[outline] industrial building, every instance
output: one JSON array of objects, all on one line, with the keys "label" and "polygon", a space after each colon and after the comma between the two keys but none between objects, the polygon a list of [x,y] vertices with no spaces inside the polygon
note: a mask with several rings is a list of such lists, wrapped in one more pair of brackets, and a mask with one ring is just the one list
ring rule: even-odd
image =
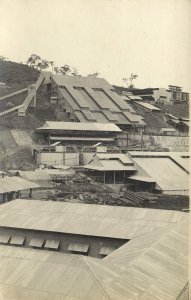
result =
[{"label": "industrial building", "polygon": [[42,187],[49,187],[53,184],[51,183],[52,179],[51,176],[44,170],[35,170],[33,171],[19,171],[15,174],[18,176],[29,181],[37,184]]},{"label": "industrial building", "polygon": [[54,142],[61,142],[62,145],[70,145],[74,144],[81,145],[79,144],[88,145],[92,145],[98,142],[111,143],[109,144],[115,143],[117,139],[117,135],[118,135],[122,132],[119,127],[112,123],[105,124],[101,123],[89,123],[67,122],[51,122],[47,121],[41,128],[36,129],[36,133],[40,136],[40,140],[49,145]]},{"label": "industrial building", "polygon": [[25,190],[29,190],[29,197],[32,197],[32,189],[40,187],[38,184],[32,182],[16,176],[11,176],[13,177],[7,176],[2,177],[4,178],[0,178],[0,203],[2,203],[13,200],[15,197],[19,198],[20,194],[21,191]]},{"label": "industrial building", "polygon": [[133,160],[137,173],[133,176],[129,176],[128,180],[136,182],[140,182],[142,186],[151,184],[156,183],[155,189],[154,187],[155,192],[159,192],[164,194],[179,195],[189,195],[189,163],[188,165],[189,157],[189,153],[179,152],[167,152],[129,151],[128,153],[129,157]]},{"label": "industrial building", "polygon": [[131,299],[135,300],[142,299],[170,300],[180,299],[187,294],[188,272],[188,223],[187,214],[181,212],[149,209],[117,207],[54,202],[50,201],[37,201],[16,200],[0,206],[0,244],[1,276],[0,291],[2,299],[51,299],[103,299],[122,300]]},{"label": "industrial building", "polygon": [[[83,164],[83,151],[95,152],[98,145],[104,145],[104,151],[107,151],[107,146],[115,147],[118,143],[118,137],[122,135],[122,131],[117,125],[110,123],[106,124],[96,123],[63,122],[45,122],[44,126],[36,130],[38,137],[39,141],[43,144],[48,146],[41,147],[37,147],[34,151],[35,160],[37,165],[42,165],[51,166],[55,165],[76,166]],[[121,136],[121,141],[123,138]]]},{"label": "industrial building", "polygon": [[117,124],[120,128],[125,129],[143,131],[146,125],[142,117],[131,111],[131,107],[116,93],[111,85],[104,79],[100,78],[76,76],[58,75],[53,75],[44,73],[45,77],[45,82],[53,97],[54,103],[58,109],[58,120],[63,120],[80,122],[85,123],[83,122],[113,123]]},{"label": "industrial building", "polygon": [[116,153],[101,153],[97,154],[94,154],[93,158],[89,163],[84,166],[84,170],[85,169],[87,174],[94,180],[105,184],[113,184],[111,185],[120,184],[124,184],[126,181],[127,177],[128,177],[137,171],[132,160],[129,159],[126,154]]},{"label": "industrial building", "polygon": [[132,93],[139,96],[146,101],[154,101],[155,103],[164,104],[172,104],[176,102],[176,103],[187,102],[189,101],[189,93],[183,91],[181,87],[170,85],[169,84],[168,89],[162,88],[152,88],[140,89],[136,89],[132,90]]}]

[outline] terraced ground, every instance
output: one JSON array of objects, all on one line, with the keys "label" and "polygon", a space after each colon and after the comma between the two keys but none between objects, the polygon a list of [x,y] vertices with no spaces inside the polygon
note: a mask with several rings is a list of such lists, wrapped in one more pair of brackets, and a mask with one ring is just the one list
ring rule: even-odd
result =
[{"label": "terraced ground", "polygon": [[163,111],[164,112],[171,114],[179,118],[183,117],[185,118],[189,118],[189,104],[187,103],[182,103],[180,104],[176,103],[173,105],[168,105],[160,106],[160,107]]},{"label": "terraced ground", "polygon": [[146,110],[138,105],[134,104],[133,107],[139,115],[140,114],[144,119],[144,120],[148,126],[147,127],[147,131],[150,132],[157,132],[162,128],[169,127],[173,127],[167,123],[163,112],[154,112]]}]

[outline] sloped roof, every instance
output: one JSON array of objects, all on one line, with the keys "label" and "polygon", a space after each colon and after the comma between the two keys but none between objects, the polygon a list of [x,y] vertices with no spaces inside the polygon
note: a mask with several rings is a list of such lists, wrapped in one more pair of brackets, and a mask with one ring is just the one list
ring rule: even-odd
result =
[{"label": "sloped roof", "polygon": [[127,164],[133,164],[132,160],[128,159],[130,158],[125,154],[119,153],[98,153],[94,154],[97,155],[95,156],[102,160],[103,159],[119,159],[122,163]]},{"label": "sloped roof", "polygon": [[134,167],[130,165],[125,165],[118,160],[113,160],[111,159],[107,160],[102,159],[97,166],[97,164],[93,164],[93,162],[84,166],[84,168],[89,169],[101,171],[134,171],[138,170]]},{"label": "sloped roof", "polygon": [[35,183],[29,181],[19,177],[15,176],[11,177],[7,176],[3,178],[0,178],[0,194],[3,193],[7,193],[7,192],[23,190],[31,188],[36,188],[41,187]]},{"label": "sloped roof", "polygon": [[62,122],[50,121],[46,121],[43,127],[36,129],[39,130],[47,130],[47,131],[51,130],[55,130],[70,131],[70,130],[75,131],[98,131],[117,132],[121,132],[121,130],[117,125],[110,123],[106,124],[100,123],[90,123],[72,122]]},{"label": "sloped roof", "polygon": [[176,129],[169,127],[171,128],[161,128],[160,130],[164,132],[176,132]]},{"label": "sloped roof", "polygon": [[133,157],[159,157],[165,157],[169,158],[175,162],[176,164],[181,166],[181,168],[188,172],[189,172],[189,165],[188,160],[190,156],[189,152],[162,152],[144,151],[129,151],[128,153]]},{"label": "sloped roof", "polygon": [[185,214],[180,212],[159,210],[142,208],[108,206],[73,203],[33,200],[29,201],[18,199],[0,206],[0,226],[37,230],[75,234],[94,236],[98,236],[115,238],[130,239],[144,234],[151,231],[156,228],[162,227],[172,222],[173,223],[183,218]]},{"label": "sloped roof", "polygon": [[52,77],[55,82],[58,86],[62,86],[71,85],[77,87],[81,87],[86,86],[90,88],[99,88],[100,86],[105,88],[109,88],[112,86],[103,78],[88,77],[80,76],[76,76],[62,75],[58,75],[54,74]]},{"label": "sloped roof", "polygon": [[183,190],[184,191],[188,191],[189,187],[188,180],[189,180],[188,175],[183,169],[172,160],[170,158],[166,157],[134,157],[133,160],[151,177],[152,177],[160,188],[165,191],[179,191]]},{"label": "sloped roof", "polygon": [[34,181],[37,181],[50,180],[51,182],[51,177],[46,170],[42,170],[38,169],[40,170],[30,171],[20,171],[18,172],[21,177],[28,180],[36,182]]},{"label": "sloped roof", "polygon": [[85,169],[88,169],[102,171],[136,171],[136,170],[133,165],[134,165],[133,161],[129,159],[127,155],[119,153],[96,153],[93,158],[90,162],[90,163],[84,166]]},{"label": "sloped roof", "polygon": [[[61,97],[63,97],[70,107],[71,110],[80,122],[89,122],[108,123],[125,124],[130,125],[135,122],[139,125],[143,126],[144,125],[140,118],[134,122],[134,119],[130,120],[131,113],[132,109],[130,107],[118,94],[113,91],[113,88],[106,80],[99,78],[77,76],[57,75],[52,76],[53,81],[57,84],[59,92]],[[125,115],[125,112],[129,112],[129,116]]]},{"label": "sloped roof", "polygon": [[189,250],[189,243],[188,239],[189,233],[189,227],[188,220],[186,217],[184,221],[174,225],[170,225],[147,234],[144,236],[132,240],[112,253],[103,260],[110,262],[126,270],[119,280],[121,283],[125,281],[128,283],[126,287],[128,291],[128,284],[137,283],[138,295],[137,299],[143,299],[147,300],[156,299],[176,299],[184,288],[188,280],[188,274],[189,268],[188,264]]},{"label": "sloped roof", "polygon": [[135,101],[135,103],[143,107],[144,108],[145,108],[152,111],[161,111],[161,109],[155,106],[150,104],[150,103],[143,102]]},{"label": "sloped roof", "polygon": [[20,171],[18,172],[20,177],[24,178],[24,179],[32,181],[34,183],[38,184],[43,187],[51,187],[52,185],[51,179],[52,181],[52,179],[49,173],[44,170],[38,169],[40,170],[30,171]]},{"label": "sloped roof", "polygon": [[16,295],[20,300],[31,299],[43,299],[54,300],[58,299],[67,300],[98,300],[176,300],[186,285],[189,276],[188,271],[188,230],[186,221],[175,225],[171,225],[147,234],[142,237],[137,238],[129,242],[102,260],[78,255],[74,255],[24,248],[18,248],[0,245],[1,277],[0,289],[2,299],[14,299]]},{"label": "sloped roof", "polygon": [[128,177],[128,179],[139,181],[146,182],[154,183],[156,181],[150,177],[143,176],[139,176],[136,175]]}]

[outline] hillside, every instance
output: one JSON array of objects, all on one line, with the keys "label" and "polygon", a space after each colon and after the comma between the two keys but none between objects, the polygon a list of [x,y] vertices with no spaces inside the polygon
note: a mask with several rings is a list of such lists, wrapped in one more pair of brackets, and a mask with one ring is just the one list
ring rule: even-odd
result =
[{"label": "hillside", "polygon": [[162,106],[158,105],[163,111],[163,112],[171,114],[177,117],[178,118],[189,118],[189,104],[187,103],[176,103],[173,105],[164,105]]},{"label": "hillside", "polygon": [[17,63],[16,62],[6,61],[0,61],[0,82],[1,82],[5,83],[9,88],[10,86],[10,92],[22,89],[33,83],[37,80],[39,73],[39,71],[30,68],[26,65]]}]

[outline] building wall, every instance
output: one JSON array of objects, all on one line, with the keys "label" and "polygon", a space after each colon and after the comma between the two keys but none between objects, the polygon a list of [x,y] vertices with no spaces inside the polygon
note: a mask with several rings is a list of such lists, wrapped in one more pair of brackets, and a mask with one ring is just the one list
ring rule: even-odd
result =
[{"label": "building wall", "polygon": [[48,166],[59,164],[69,166],[78,166],[79,164],[79,153],[75,153],[59,152],[40,152],[36,154],[36,161],[37,165],[44,164]]},{"label": "building wall", "polygon": [[164,88],[160,88],[156,90],[153,90],[155,101],[162,104],[164,103],[165,104],[170,104],[172,96],[172,93]]},{"label": "building wall", "polygon": [[[88,243],[90,246],[88,252],[88,256],[100,258],[99,253],[101,246],[111,246],[117,248],[118,248],[127,242],[128,240],[119,239],[103,237],[90,236],[86,236],[74,234],[61,233],[53,232],[49,232],[34,230],[22,229],[12,228],[14,229],[8,228],[0,228],[0,234],[4,234],[2,233],[13,235],[23,236],[26,238],[22,247],[29,247],[30,240],[33,238],[40,238],[45,240],[48,239],[53,239],[58,240],[60,241],[60,245],[58,249],[59,250],[52,250],[55,251],[62,252],[71,254],[71,252],[67,250],[68,248],[69,243],[79,242],[84,243]],[[45,250],[49,249],[43,248],[41,249]]]},{"label": "building wall", "polygon": [[162,136],[156,135],[158,136],[153,136],[154,140],[158,145],[159,143],[162,147],[167,148],[171,151],[175,151],[177,152],[182,151],[186,152],[189,151],[189,139],[188,137],[172,136]]}]

